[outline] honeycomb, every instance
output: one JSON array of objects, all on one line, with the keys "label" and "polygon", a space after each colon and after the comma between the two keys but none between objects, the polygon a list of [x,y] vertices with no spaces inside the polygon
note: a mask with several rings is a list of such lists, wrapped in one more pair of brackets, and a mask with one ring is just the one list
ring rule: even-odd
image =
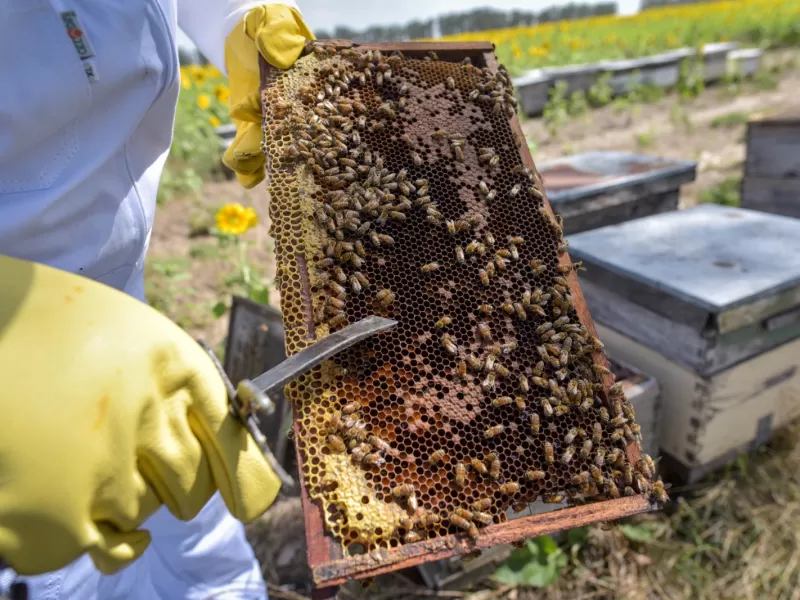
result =
[{"label": "honeycomb", "polygon": [[314,44],[290,71],[271,71],[263,92],[270,210],[289,355],[340,328],[373,314],[398,320],[399,326],[361,343],[286,387],[295,411],[297,443],[307,492],[322,505],[325,526],[351,555],[379,548],[391,548],[448,534],[477,537],[482,526],[504,522],[508,508],[521,509],[535,501],[578,504],[640,493],[666,498],[649,456],[631,466],[625,447],[640,437],[633,413],[619,386],[604,387],[610,376],[600,342],[579,322],[567,280],[576,265],[558,265],[566,249],[560,226],[545,207],[539,173],[525,167],[511,123],[516,105],[507,71],[426,57],[422,59]]}]

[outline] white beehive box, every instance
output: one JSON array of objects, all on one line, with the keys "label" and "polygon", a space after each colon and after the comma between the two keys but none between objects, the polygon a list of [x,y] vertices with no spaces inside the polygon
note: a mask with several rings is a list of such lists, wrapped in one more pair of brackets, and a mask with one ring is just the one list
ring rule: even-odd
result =
[{"label": "white beehive box", "polygon": [[740,209],[706,205],[676,212],[656,215],[575,235],[570,237],[570,253],[574,260],[583,260],[588,270],[581,274],[581,288],[609,353],[657,379],[662,389],[660,443],[665,462],[690,482],[769,439],[773,431],[800,413],[800,220]]}]

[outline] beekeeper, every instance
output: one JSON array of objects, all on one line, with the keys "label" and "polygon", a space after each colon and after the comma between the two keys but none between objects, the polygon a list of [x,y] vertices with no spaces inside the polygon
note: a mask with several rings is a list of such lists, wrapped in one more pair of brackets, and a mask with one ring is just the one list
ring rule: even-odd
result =
[{"label": "beekeeper", "polygon": [[144,303],[143,267],[154,218],[157,187],[170,146],[179,87],[179,68],[176,38],[179,24],[211,62],[228,73],[237,135],[225,159],[246,187],[263,179],[257,61],[259,53],[277,68],[289,68],[312,35],[295,6],[239,0],[129,0],[122,2],[89,2],[85,0],[4,0],[0,5],[0,406],[0,557],[11,566],[0,573],[0,595],[24,581],[30,600],[136,599],[149,600],[266,598],[265,586],[240,522],[255,519],[272,503],[281,485],[246,432],[227,412],[225,389],[210,360],[186,333]]}]

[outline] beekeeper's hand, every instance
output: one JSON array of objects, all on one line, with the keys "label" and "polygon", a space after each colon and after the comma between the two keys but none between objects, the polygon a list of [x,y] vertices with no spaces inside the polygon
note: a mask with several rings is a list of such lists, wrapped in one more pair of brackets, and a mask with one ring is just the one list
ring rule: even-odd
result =
[{"label": "beekeeper's hand", "polygon": [[218,489],[232,514],[245,522],[256,518],[273,502],[281,484],[242,425],[229,414],[224,383],[204,350],[186,333],[148,305],[95,281],[45,266],[0,256],[0,475],[0,554],[19,574],[37,574],[63,567],[87,551],[100,571],[111,574],[143,553],[151,536],[138,526],[164,503],[178,519],[191,520]]},{"label": "beekeeper's hand", "polygon": [[231,106],[230,115],[236,127],[236,136],[224,155],[223,162],[236,173],[238,181],[246,188],[251,188],[264,179],[265,158],[261,147],[262,137],[262,114],[259,89],[260,81],[258,62],[259,53],[273,66],[280,69],[289,69],[298,58],[306,41],[316,39],[296,9],[280,4],[264,4],[249,11],[225,41],[225,60],[231,91]]}]

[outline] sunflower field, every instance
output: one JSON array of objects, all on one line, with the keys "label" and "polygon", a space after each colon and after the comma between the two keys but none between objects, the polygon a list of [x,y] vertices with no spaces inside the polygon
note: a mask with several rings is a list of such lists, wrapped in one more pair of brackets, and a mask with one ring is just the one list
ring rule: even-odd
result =
[{"label": "sunflower field", "polygon": [[735,41],[766,48],[800,43],[800,0],[728,0],[720,2],[681,5],[644,10],[635,15],[622,17],[612,15],[567,21],[543,23],[535,26],[483,31],[444,37],[441,41],[492,41],[495,45],[499,60],[515,75],[539,67],[586,63],[613,59],[641,57],[681,47],[698,47],[704,43]]},{"label": "sunflower field", "polygon": [[228,115],[230,92],[227,79],[217,68],[210,65],[184,65],[180,69],[181,86],[175,123],[172,147],[160,186],[159,197],[161,202],[175,194],[198,190],[204,180],[219,168],[219,138],[215,129],[221,124],[230,122]]}]

